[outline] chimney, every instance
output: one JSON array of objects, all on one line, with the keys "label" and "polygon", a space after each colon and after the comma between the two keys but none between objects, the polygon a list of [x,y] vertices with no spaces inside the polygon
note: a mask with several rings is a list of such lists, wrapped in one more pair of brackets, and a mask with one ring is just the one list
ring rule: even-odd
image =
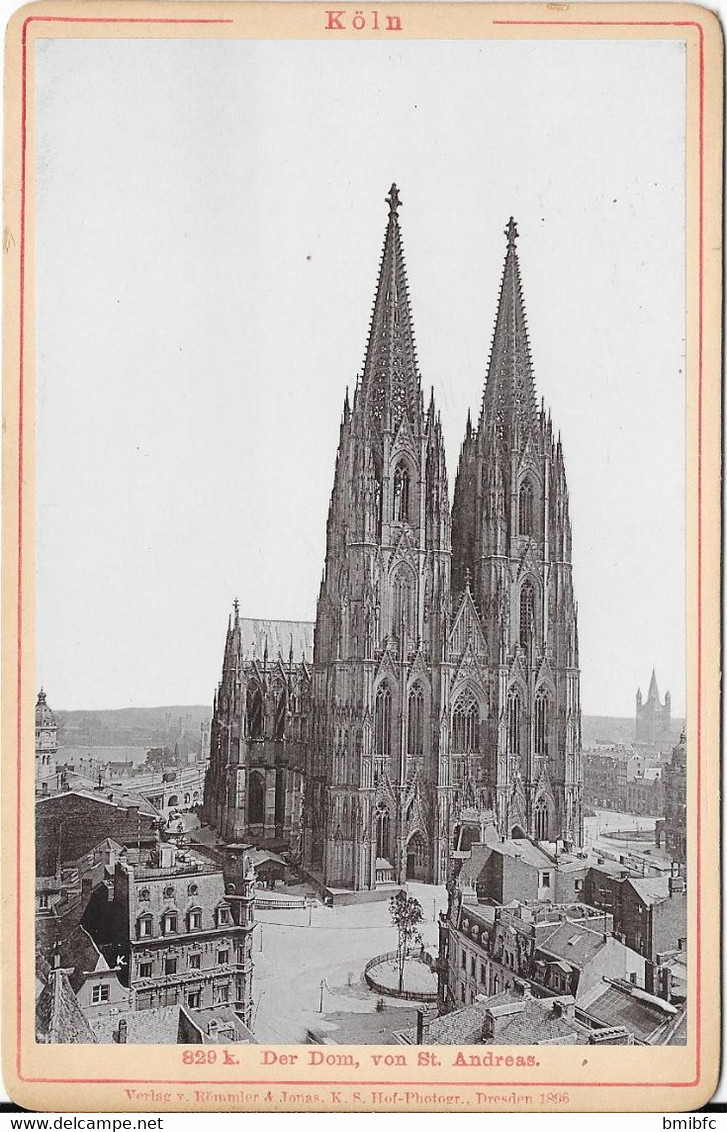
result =
[{"label": "chimney", "polygon": [[573,996],[563,996],[553,1000],[552,1005],[553,1013],[555,1017],[573,1020],[575,1016],[575,1000]]},{"label": "chimney", "polygon": [[668,889],[670,897],[678,893],[683,893],[686,887],[685,882],[683,877],[672,875],[670,875],[668,879]]},{"label": "chimney", "polygon": [[209,1037],[215,1039],[216,1039],[218,1030],[218,1021],[215,1019],[211,1019],[208,1024],[207,1031]]},{"label": "chimney", "polygon": [[524,998],[531,998],[532,994],[528,983],[524,980],[516,978],[513,982],[513,992],[517,995]]},{"label": "chimney", "polygon": [[119,1021],[118,1032],[118,1039],[117,1037],[118,1044],[126,1044],[128,1036],[128,1024],[126,1019],[122,1019]]}]

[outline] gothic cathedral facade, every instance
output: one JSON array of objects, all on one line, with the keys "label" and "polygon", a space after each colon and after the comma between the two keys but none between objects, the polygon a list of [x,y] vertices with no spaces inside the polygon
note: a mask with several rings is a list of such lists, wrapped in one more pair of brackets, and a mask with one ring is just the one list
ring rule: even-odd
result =
[{"label": "gothic cathedral facade", "polygon": [[[507,228],[508,243],[493,342],[478,428],[468,419],[451,509],[441,424],[432,393],[426,408],[418,366],[399,220],[400,197],[394,184],[387,199],[389,213],[364,365],[351,404],[346,393],[327,526],[326,557],[317,605],[312,657],[274,657],[269,710],[252,710],[269,683],[267,648],[263,666],[244,662],[234,624],[228,630],[223,675],[215,703],[204,815],[224,840],[287,845],[299,862],[330,888],[360,890],[411,879],[443,884],[448,875],[450,844],[455,823],[495,824],[498,835],[579,844],[582,837],[579,681],[577,619],[571,576],[571,536],[562,448],[543,407],[537,407],[521,290],[514,221]],[[266,780],[269,802],[249,795],[262,751],[260,740],[267,732],[274,741]]]}]

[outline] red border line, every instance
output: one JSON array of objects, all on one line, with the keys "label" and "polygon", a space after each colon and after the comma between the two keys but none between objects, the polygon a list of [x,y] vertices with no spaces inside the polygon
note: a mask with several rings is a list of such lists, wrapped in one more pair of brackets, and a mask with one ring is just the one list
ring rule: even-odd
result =
[{"label": "red border line", "polygon": [[[697,889],[696,974],[696,1076],[692,1081],[646,1082],[479,1081],[383,1080],[364,1081],[280,1079],[276,1085],[379,1085],[393,1087],[408,1085],[456,1086],[463,1089],[487,1086],[517,1086],[530,1089],[555,1086],[596,1088],[653,1087],[695,1087],[701,1078],[701,848],[699,834],[701,818],[702,570],[702,477],[703,377],[704,129],[704,28],[698,21],[650,21],[494,20],[492,25],[529,26],[693,27],[699,32],[699,166],[698,403],[697,613],[697,853],[696,880]],[[20,834],[21,818],[22,630],[23,458],[26,170],[27,136],[27,26],[33,22],[158,24],[232,24],[233,19],[29,16],[23,23],[22,34],[20,278],[19,325],[18,491],[17,729],[16,862],[17,905],[16,940],[17,1015],[16,1020],[16,1069],[19,1080],[37,1083],[217,1085],[270,1085],[269,1079],[222,1079],[57,1078],[24,1076],[21,1069],[21,938],[20,934],[21,876]]]}]

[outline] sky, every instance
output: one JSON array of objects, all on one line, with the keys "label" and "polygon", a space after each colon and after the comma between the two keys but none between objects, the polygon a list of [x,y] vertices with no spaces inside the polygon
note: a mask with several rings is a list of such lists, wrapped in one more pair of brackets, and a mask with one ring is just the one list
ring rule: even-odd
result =
[{"label": "sky", "polygon": [[243,616],[314,620],[342,402],[361,369],[392,180],[402,191],[401,224],[425,398],[432,385],[443,422],[451,495],[468,410],[479,411],[505,248],[504,225],[514,215],[536,382],[562,437],[570,494],[584,712],[632,716],[637,685],[645,692],[653,665],[678,717],[685,705],[684,128],[684,45],[671,41],[549,42],[151,41],[41,40],[36,48],[37,354],[37,678],[55,709],[209,703],[220,674],[227,615],[237,595]]}]

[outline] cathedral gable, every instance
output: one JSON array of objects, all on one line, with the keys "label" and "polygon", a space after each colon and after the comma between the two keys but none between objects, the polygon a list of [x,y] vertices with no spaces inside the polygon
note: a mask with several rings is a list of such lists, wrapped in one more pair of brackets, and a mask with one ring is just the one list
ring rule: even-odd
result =
[{"label": "cathedral gable", "polygon": [[468,588],[463,596],[450,633],[449,641],[451,655],[458,655],[463,654],[469,645],[470,652],[485,656],[487,651],[484,634],[476,608]]}]

